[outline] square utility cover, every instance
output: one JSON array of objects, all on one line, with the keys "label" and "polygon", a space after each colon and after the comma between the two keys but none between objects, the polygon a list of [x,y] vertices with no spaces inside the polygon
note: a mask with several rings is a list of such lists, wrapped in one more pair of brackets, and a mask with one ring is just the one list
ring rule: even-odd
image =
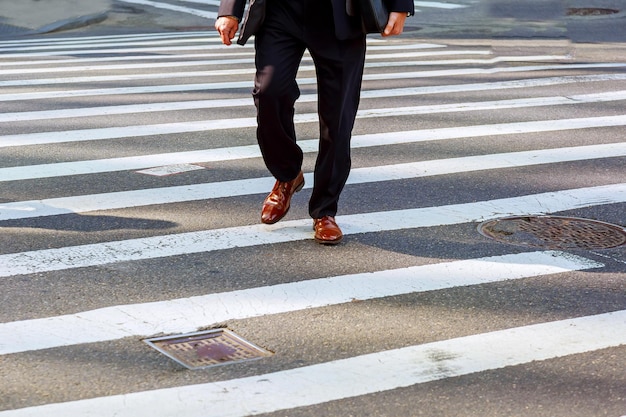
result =
[{"label": "square utility cover", "polygon": [[144,340],[147,344],[189,369],[198,369],[238,362],[258,359],[272,355],[273,353],[248,342],[228,329],[213,329],[211,330],[180,335],[152,338]]}]

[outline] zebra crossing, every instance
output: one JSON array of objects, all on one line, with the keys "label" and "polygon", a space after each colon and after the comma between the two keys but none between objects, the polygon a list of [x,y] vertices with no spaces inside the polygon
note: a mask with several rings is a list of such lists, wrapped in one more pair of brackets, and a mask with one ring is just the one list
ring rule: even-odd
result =
[{"label": "zebra crossing", "polygon": [[[132,416],[146,412],[162,415],[174,415],[181,413],[192,415],[247,416],[312,405],[353,396],[371,394],[400,387],[524,363],[529,361],[550,359],[562,355],[571,355],[591,349],[601,349],[616,343],[613,331],[621,332],[621,343],[626,342],[623,322],[626,318],[623,312],[535,325],[522,329],[513,329],[477,336],[472,336],[335,361],[327,363],[235,380],[159,390],[62,404],[54,404],[8,415],[49,416],[82,415],[103,415]],[[447,356],[445,370],[433,363],[432,355],[444,352]],[[104,414],[94,413],[94,410],[107,410]],[[528,348],[520,356],[520,346]],[[413,372],[405,372],[407,367],[413,368]],[[540,347],[532,346],[539,341]],[[613,327],[620,322],[623,326]]]},{"label": "zebra crossing", "polygon": [[[0,327],[0,363],[9,378],[0,391],[0,416],[192,415],[241,416],[298,410],[504,368],[622,348],[626,345],[626,296],[618,291],[612,303],[560,314],[534,312],[535,318],[498,317],[492,326],[481,325],[469,332],[454,325],[444,334],[426,336],[403,344],[376,342],[362,349],[283,362],[281,346],[264,330],[255,330],[277,354],[249,372],[244,367],[214,375],[209,371],[171,383],[181,372],[156,355],[148,358],[152,368],[141,376],[161,375],[159,382],[138,385],[130,368],[100,378],[108,388],[62,389],[64,383],[36,373],[71,351],[97,352],[112,345],[135,353],[142,338],[163,334],[176,334],[233,323],[245,329],[249,321],[291,321],[297,313],[318,315],[327,309],[340,316],[359,306],[374,306],[396,297],[431,297],[451,291],[484,290],[569,276],[585,281],[584,274],[612,274],[611,285],[624,289],[623,252],[592,254],[477,244],[474,255],[438,253],[414,240],[417,234],[469,225],[497,217],[567,212],[622,212],[626,199],[623,164],[626,146],[621,136],[626,119],[623,109],[626,62],[582,62],[566,54],[496,55],[487,47],[425,43],[409,37],[396,40],[370,39],[361,105],[353,138],[354,166],[346,188],[345,211],[337,218],[348,239],[334,255],[319,245],[311,246],[311,223],[303,207],[295,207],[286,219],[272,226],[258,224],[254,211],[274,180],[265,173],[254,138],[255,116],[249,95],[253,62],[251,47],[221,47],[212,33],[190,32],[74,37],[0,42],[0,231],[1,235],[0,274],[5,300]],[[311,166],[317,147],[313,66],[307,56],[297,78],[303,94],[298,102],[296,121],[307,162],[305,194],[313,182]],[[555,170],[555,175],[603,162],[606,176],[539,181],[521,190],[481,190],[476,179],[506,177],[513,170]],[[361,203],[378,186],[400,191],[403,201]],[[293,251],[333,257],[333,265],[289,262]],[[81,367],[67,357],[65,381],[86,378]],[[447,181],[467,183],[468,196],[439,188]],[[116,227],[121,218],[132,224],[169,223],[167,228]],[[198,278],[165,275],[171,261]],[[240,279],[216,280],[211,274],[222,269],[239,272]],[[102,222],[85,232],[71,226],[90,217]],[[420,198],[406,192],[430,181],[435,185]],[[154,283],[152,275],[168,282],[163,290],[139,290]],[[45,384],[44,393],[17,379],[18,375]],[[452,3],[415,2],[421,7],[454,7]],[[150,176],[141,171],[161,167],[170,175]],[[236,269],[243,258],[250,257],[250,270]],[[231,210],[223,218],[215,215],[214,206]],[[422,147],[438,148],[431,157],[422,154]],[[302,348],[294,341],[287,340],[285,350]],[[115,364],[93,360],[104,371]],[[115,386],[116,378],[129,378],[130,384]],[[155,7],[163,2],[131,0]],[[526,144],[512,142],[526,136],[532,139]],[[305,333],[309,322],[295,322]],[[34,355],[49,359],[32,364]]]}]

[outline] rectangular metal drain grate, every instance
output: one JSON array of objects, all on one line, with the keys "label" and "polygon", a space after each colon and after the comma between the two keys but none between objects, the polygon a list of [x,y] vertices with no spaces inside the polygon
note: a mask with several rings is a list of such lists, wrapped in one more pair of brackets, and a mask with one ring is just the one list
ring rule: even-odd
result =
[{"label": "rectangular metal drain grate", "polygon": [[274,354],[247,341],[228,329],[214,329],[181,335],[158,337],[144,340],[147,344],[189,369],[200,369],[214,366],[258,359]]}]

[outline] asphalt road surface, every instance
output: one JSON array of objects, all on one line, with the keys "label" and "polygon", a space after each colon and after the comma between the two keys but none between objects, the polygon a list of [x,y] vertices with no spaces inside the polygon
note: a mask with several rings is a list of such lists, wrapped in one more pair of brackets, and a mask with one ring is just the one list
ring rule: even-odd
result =
[{"label": "asphalt road surface", "polygon": [[[591,44],[565,36],[572,21],[546,8],[555,33],[539,36],[540,18],[524,15],[514,22],[500,5],[478,1],[415,2],[419,11],[405,34],[396,38],[369,37],[362,101],[353,136],[353,167],[336,219],[347,237],[335,248],[315,243],[307,210],[318,138],[314,69],[306,55],[298,77],[302,95],[296,106],[297,133],[305,154],[305,188],[294,197],[288,217],[273,226],[259,224],[261,203],[274,182],[264,167],[255,139],[255,111],[250,95],[253,72],[253,45],[224,47],[211,27],[217,5],[208,1],[117,1],[107,21],[73,31],[0,39],[0,417],[173,416],[429,416],[619,417],[626,415],[626,158],[626,46],[603,38]],[[149,345],[145,339],[183,335],[209,329],[218,330],[207,339]],[[537,23],[521,36],[512,36],[524,19]],[[487,35],[475,22],[498,18]],[[253,345],[229,338],[229,330]],[[449,15],[448,26],[434,30]]]}]

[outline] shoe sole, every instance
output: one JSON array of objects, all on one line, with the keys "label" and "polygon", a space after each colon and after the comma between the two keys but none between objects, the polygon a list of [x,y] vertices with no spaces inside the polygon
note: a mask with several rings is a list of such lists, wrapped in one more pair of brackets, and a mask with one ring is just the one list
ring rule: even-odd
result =
[{"label": "shoe sole", "polygon": [[343,236],[339,238],[334,240],[327,240],[316,238],[315,239],[316,242],[320,244],[327,245],[336,245],[340,243],[343,239]]},{"label": "shoe sole", "polygon": [[[314,239],[317,243],[325,245],[334,245],[338,244],[342,241],[344,236],[343,237],[343,233],[339,238],[332,240],[323,239],[319,238],[316,236],[314,236]],[[313,225],[313,229],[315,232],[315,221]]]}]

